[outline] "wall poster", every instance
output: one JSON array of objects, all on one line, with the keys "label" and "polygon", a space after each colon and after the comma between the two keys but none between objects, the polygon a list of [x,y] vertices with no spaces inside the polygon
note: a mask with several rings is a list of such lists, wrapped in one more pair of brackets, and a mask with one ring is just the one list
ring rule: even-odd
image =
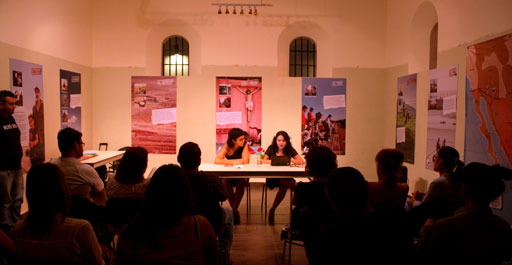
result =
[{"label": "wall poster", "polygon": [[161,154],[176,154],[176,117],[177,95],[177,81],[176,77],[151,76],[132,76],[131,98],[132,104],[132,145],[143,147],[150,153]]},{"label": "wall poster", "polygon": [[23,149],[22,168],[24,172],[28,171],[31,166],[45,161],[45,146],[44,123],[44,107],[43,100],[44,98],[42,65],[32,63],[10,58],[9,60],[10,66],[10,88],[17,98],[15,112],[13,115],[21,132],[21,144]]},{"label": "wall poster", "polygon": [[60,114],[61,124],[61,128],[70,127],[78,131],[81,131],[81,110],[82,106],[81,99],[81,74],[68,71],[60,69],[60,102],[61,110]]},{"label": "wall poster", "polygon": [[397,110],[396,133],[396,148],[403,152],[405,157],[405,162],[414,164],[415,140],[416,110],[417,75],[418,74],[412,74],[398,78],[397,95]]},{"label": "wall poster", "polygon": [[[467,47],[466,88],[466,105],[465,160],[466,164],[472,162],[479,162],[490,165],[497,164],[512,169],[512,92],[512,65],[511,61],[512,55],[512,33],[501,37]],[[512,224],[512,180],[507,180],[505,192],[490,205],[495,213],[505,218],[508,222]]]},{"label": "wall poster", "polygon": [[261,147],[262,101],[262,77],[216,77],[216,153],[218,153],[222,147],[227,142],[229,130],[233,128],[240,128],[248,134],[247,138],[247,142],[249,146],[249,152],[252,154],[258,154]]},{"label": "wall poster", "polygon": [[443,146],[455,146],[456,120],[456,104],[458,77],[458,65],[453,65],[442,68],[430,70],[429,75],[429,81],[428,116],[427,129],[426,168],[433,171],[434,157]]},{"label": "wall poster", "polygon": [[346,78],[302,78],[302,139],[301,143],[302,147],[302,154],[305,154],[309,148],[319,145],[323,145],[330,148],[338,155],[345,155],[346,105]]}]

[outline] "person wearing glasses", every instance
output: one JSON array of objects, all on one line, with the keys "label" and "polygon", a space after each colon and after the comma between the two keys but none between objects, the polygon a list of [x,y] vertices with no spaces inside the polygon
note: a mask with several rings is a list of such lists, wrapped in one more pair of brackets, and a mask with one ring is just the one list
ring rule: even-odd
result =
[{"label": "person wearing glasses", "polygon": [[91,201],[98,205],[105,205],[107,198],[103,182],[96,171],[90,165],[84,164],[79,161],[79,158],[83,156],[84,146],[85,143],[82,140],[82,133],[72,128],[67,127],[58,132],[58,146],[62,156],[58,158],[52,158],[50,162],[59,166],[64,173],[66,184],[71,196],[86,199]]}]

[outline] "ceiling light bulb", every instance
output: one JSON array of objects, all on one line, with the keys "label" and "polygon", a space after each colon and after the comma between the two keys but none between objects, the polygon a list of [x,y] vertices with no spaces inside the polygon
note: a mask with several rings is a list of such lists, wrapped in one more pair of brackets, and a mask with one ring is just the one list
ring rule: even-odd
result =
[{"label": "ceiling light bulb", "polygon": [[244,11],[242,6],[240,13],[240,15],[244,15]]},{"label": "ceiling light bulb", "polygon": [[256,6],[254,9],[254,16],[258,16],[258,12]]},{"label": "ceiling light bulb", "polygon": [[251,15],[252,15],[252,9],[253,8],[249,7],[250,9],[248,14]]},{"label": "ceiling light bulb", "polygon": [[221,6],[219,6],[218,12],[219,16],[221,13],[222,15]]},{"label": "ceiling light bulb", "polygon": [[233,14],[236,15],[237,14],[236,9],[236,7],[233,7]]},{"label": "ceiling light bulb", "polygon": [[227,5],[226,8],[225,14],[229,14],[229,8]]}]

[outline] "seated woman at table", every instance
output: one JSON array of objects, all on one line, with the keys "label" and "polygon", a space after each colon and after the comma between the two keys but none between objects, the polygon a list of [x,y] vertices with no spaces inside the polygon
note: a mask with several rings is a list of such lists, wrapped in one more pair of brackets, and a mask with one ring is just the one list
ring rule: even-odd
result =
[{"label": "seated woman at table", "polygon": [[[248,164],[250,160],[250,156],[247,144],[246,143],[246,133],[242,130],[238,128],[233,128],[229,131],[227,143],[220,150],[215,159],[215,164],[231,165]],[[248,184],[248,178],[235,178],[229,179],[225,178],[222,180],[227,192],[227,197],[232,209],[234,218],[234,224],[240,224],[240,215],[238,208],[243,197],[245,188]],[[237,189],[233,192],[233,185]]]},{"label": "seated woman at table", "polygon": [[[303,164],[304,160],[303,159],[292,146],[289,135],[284,131],[279,131],[273,139],[272,144],[268,147],[262,162],[266,164],[270,164],[273,157],[278,156],[287,156],[291,158],[291,162],[295,164]],[[275,178],[271,179],[266,179],[266,184],[271,190],[275,187],[279,187],[279,191],[277,193],[272,206],[269,211],[268,216],[269,223],[273,223],[276,209],[285,197],[287,189],[294,190],[295,186],[295,180],[292,178]]]}]

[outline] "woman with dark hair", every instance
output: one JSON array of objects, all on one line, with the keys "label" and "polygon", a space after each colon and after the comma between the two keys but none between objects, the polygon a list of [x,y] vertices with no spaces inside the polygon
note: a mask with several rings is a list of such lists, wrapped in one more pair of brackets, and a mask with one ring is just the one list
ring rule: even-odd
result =
[{"label": "woman with dark hair", "polygon": [[310,149],[305,157],[306,161],[306,172],[312,177],[312,181],[307,183],[299,182],[296,187],[293,198],[293,203],[295,207],[292,212],[291,221],[291,226],[300,233],[303,238],[305,243],[306,254],[309,258],[311,240],[321,225],[330,223],[333,219],[333,213],[330,202],[328,201],[325,190],[327,177],[333,170],[337,168],[337,156],[332,150],[325,146],[318,146]]},{"label": "woman with dark hair", "polygon": [[444,264],[448,263],[467,264],[501,264],[512,257],[512,230],[508,222],[491,211],[489,204],[503,193],[505,187],[504,178],[512,179],[512,171],[499,166],[500,165],[491,166],[474,162],[467,165],[462,171],[462,180],[465,206],[457,210],[453,216],[435,221],[431,219],[425,224],[418,248],[419,257],[427,264]]},{"label": "woman with dark hair", "polygon": [[[305,162],[302,158],[292,146],[289,135],[284,131],[279,131],[273,139],[272,144],[268,147],[264,158],[262,162],[267,164],[271,163],[271,159],[276,156],[287,156],[291,158],[291,162],[295,164],[302,164]],[[273,204],[268,213],[268,217],[269,223],[273,223],[276,209],[285,197],[287,189],[294,190],[295,186],[295,180],[290,178],[284,179],[275,178],[273,179],[266,179],[266,184],[271,190],[275,187],[279,187],[279,191],[278,191],[274,200]]]},{"label": "woman with dark hair", "polygon": [[126,150],[116,171],[115,178],[108,181],[106,189],[108,199],[121,197],[124,198],[133,198],[142,199],[149,181],[144,179],[144,174],[147,168],[148,156],[147,150],[141,147],[131,147]]},{"label": "woman with dark hair", "polygon": [[[215,164],[232,165],[248,164],[250,161],[250,155],[246,141],[246,132],[238,128],[233,128],[229,131],[227,143],[223,145],[215,159]],[[232,209],[234,218],[234,224],[240,224],[240,215],[238,208],[245,192],[245,188],[248,184],[248,178],[232,178],[228,179],[224,178],[222,180],[225,186],[227,194],[227,197]],[[237,187],[234,193],[233,191],[233,187]]]},{"label": "woman with dark hair", "polygon": [[55,164],[44,163],[32,167],[27,174],[26,187],[26,194],[29,210],[27,216],[15,224],[11,232],[16,242],[21,260],[54,260],[58,260],[88,264],[104,264],[102,258],[102,250],[91,225],[87,220],[77,219],[67,217],[69,197],[64,180],[64,174]]},{"label": "woman with dark hair", "polygon": [[408,184],[404,183],[399,183],[398,179],[401,173],[401,169],[404,158],[403,153],[396,149],[382,149],[376,156],[375,160],[377,165],[378,182],[369,182],[369,201],[376,212],[380,208],[404,210],[409,188]]},{"label": "woman with dark hair", "polygon": [[426,194],[416,191],[408,202],[409,206],[415,207],[411,210],[416,226],[415,231],[418,232],[420,228],[428,218],[439,219],[453,215],[455,210],[463,206],[464,202],[461,190],[462,183],[461,174],[465,164],[460,160],[459,152],[452,147],[445,146],[439,149],[438,155],[434,155],[434,171],[439,172],[439,178],[432,181]]},{"label": "woman with dark hair", "polygon": [[208,222],[204,217],[193,214],[194,210],[191,187],[183,170],[178,165],[164,165],[157,169],[147,188],[142,207],[139,213],[123,230],[118,241],[117,254],[120,264],[134,264],[154,262],[178,264],[216,264],[217,256],[216,235]]}]

